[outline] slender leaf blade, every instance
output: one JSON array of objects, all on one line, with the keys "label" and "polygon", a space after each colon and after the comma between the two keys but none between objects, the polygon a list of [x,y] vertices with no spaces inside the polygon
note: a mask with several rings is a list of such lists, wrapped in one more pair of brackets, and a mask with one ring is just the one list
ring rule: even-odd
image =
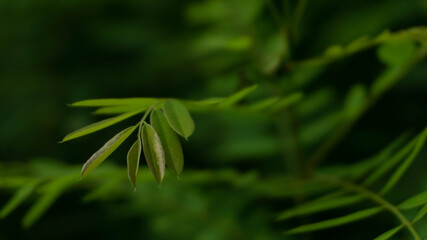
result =
[{"label": "slender leaf blade", "polygon": [[76,107],[104,107],[109,106],[128,105],[137,105],[149,107],[159,101],[159,99],[155,98],[121,98],[123,99],[117,98],[118,99],[111,98],[113,99],[94,99],[79,101],[72,104],[71,105],[71,106]]},{"label": "slender leaf blade", "polygon": [[106,143],[105,143],[103,147],[101,148],[90,157],[83,166],[81,173],[82,177],[86,175],[90,172],[100,164],[116,150],[130,135],[137,127],[138,126],[134,126],[126,128],[117,134]]},{"label": "slender leaf blade", "polygon": [[220,103],[217,105],[220,107],[228,107],[233,105],[243,99],[255,90],[256,90],[258,86],[256,85],[254,85],[243,89],[232,95],[226,98]]},{"label": "slender leaf blade", "polygon": [[13,196],[4,206],[1,210],[0,213],[0,219],[4,218],[8,215],[22,203],[33,193],[35,188],[38,186],[41,181],[40,179],[35,179],[37,180],[32,180],[28,183],[22,186]]},{"label": "slender leaf blade", "polygon": [[422,205],[426,203],[427,203],[427,192],[423,192],[423,193],[418,194],[408,199],[401,203],[399,207],[402,209],[411,209]]},{"label": "slender leaf blade", "polygon": [[151,114],[150,120],[151,124],[157,133],[160,138],[163,148],[165,155],[166,164],[178,175],[182,173],[184,162],[184,158],[182,148],[177,135],[169,125],[165,116],[161,111],[156,109]]},{"label": "slender leaf blade", "polygon": [[400,226],[399,226],[388,231],[382,234],[373,240],[387,240],[394,236],[394,235],[402,229],[403,225],[402,225]]},{"label": "slender leaf blade", "polygon": [[424,145],[425,141],[427,137],[427,127],[419,136],[417,140],[416,144],[412,152],[411,153],[399,167],[394,173],[390,179],[386,184],[383,189],[382,189],[380,194],[384,194],[386,193],[394,187],[410,166],[414,160],[418,155]]},{"label": "slender leaf blade", "polygon": [[138,139],[132,146],[128,152],[127,158],[128,176],[135,189],[136,189],[138,172],[140,159],[142,148],[141,140],[138,137]]},{"label": "slender leaf blade", "polygon": [[164,176],[165,168],[165,156],[161,141],[158,135],[155,130],[152,126],[148,124],[144,124],[142,128],[142,132],[141,136],[143,145],[143,151],[149,168],[152,174],[158,183],[161,184]]},{"label": "slender leaf blade", "polygon": [[193,134],[195,127],[194,122],[190,114],[183,104],[181,104],[178,100],[172,99],[168,99],[163,105],[164,113],[169,124],[177,133],[187,139],[187,138]]},{"label": "slender leaf blade", "polygon": [[95,111],[94,112],[95,115],[113,115],[126,113],[139,110],[145,111],[150,107],[138,105],[120,105],[118,106],[114,106],[102,107],[98,109]]},{"label": "slender leaf blade", "polygon": [[296,234],[314,231],[330,228],[342,225],[360,220],[370,217],[382,211],[384,209],[381,207],[374,207],[376,208],[371,208],[363,210],[344,216],[315,223],[300,226],[285,232],[285,234]]},{"label": "slender leaf blade", "polygon": [[73,132],[64,137],[63,142],[67,141],[87,135],[103,129],[113,125],[117,123],[133,116],[143,111],[143,109],[140,109],[140,110],[127,113],[111,118],[106,119],[89,125]]},{"label": "slender leaf blade", "polygon": [[328,210],[350,205],[359,202],[365,198],[361,196],[344,196],[346,197],[341,197],[329,199],[318,201],[314,201],[294,208],[284,211],[278,215],[277,220],[284,220],[300,216]]},{"label": "slender leaf blade", "polygon": [[412,222],[414,223],[417,222],[423,218],[427,213],[427,205],[426,203],[420,211],[419,211],[415,217]]}]

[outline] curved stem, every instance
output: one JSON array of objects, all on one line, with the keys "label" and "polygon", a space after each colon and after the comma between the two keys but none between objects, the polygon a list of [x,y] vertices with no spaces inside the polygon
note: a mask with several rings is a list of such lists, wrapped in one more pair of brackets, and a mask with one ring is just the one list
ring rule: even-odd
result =
[{"label": "curved stem", "polygon": [[319,180],[334,184],[342,187],[353,192],[355,192],[365,196],[378,204],[382,206],[399,219],[403,225],[407,228],[414,238],[416,240],[421,240],[421,238],[413,227],[411,223],[406,218],[399,210],[398,208],[383,198],[379,195],[363,187],[348,181],[338,179],[323,175],[318,175],[316,176]]}]

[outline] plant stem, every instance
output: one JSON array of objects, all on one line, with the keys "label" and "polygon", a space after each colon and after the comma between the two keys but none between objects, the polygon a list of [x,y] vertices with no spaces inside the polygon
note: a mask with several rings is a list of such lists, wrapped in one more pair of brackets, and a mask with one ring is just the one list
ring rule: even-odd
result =
[{"label": "plant stem", "polygon": [[353,183],[349,181],[341,180],[343,179],[338,179],[323,175],[315,175],[319,180],[334,184],[342,187],[353,192],[361,194],[382,206],[387,210],[398,218],[401,222],[409,231],[411,233],[415,240],[422,240],[418,234],[415,230],[410,222],[406,218],[399,210],[398,208],[383,198],[379,195],[363,187]]}]

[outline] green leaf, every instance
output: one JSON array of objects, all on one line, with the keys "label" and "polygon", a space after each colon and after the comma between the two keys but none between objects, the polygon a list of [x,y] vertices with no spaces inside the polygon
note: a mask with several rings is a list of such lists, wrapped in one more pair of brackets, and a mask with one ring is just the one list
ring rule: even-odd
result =
[{"label": "green leaf", "polygon": [[151,114],[150,122],[153,127],[157,133],[161,141],[163,148],[165,156],[166,163],[178,176],[182,173],[184,162],[184,158],[180,142],[177,135],[169,125],[165,116],[161,111],[156,109]]},{"label": "green leaf", "polygon": [[366,98],[367,94],[366,88],[362,85],[359,84],[352,87],[347,96],[345,106],[345,111],[348,118],[353,118],[357,117],[360,113]]},{"label": "green leaf", "polygon": [[282,98],[274,104],[271,108],[271,109],[273,112],[282,110],[283,109],[287,107],[295,104],[302,100],[304,96],[302,92],[296,92],[298,93],[294,93],[286,97]]},{"label": "green leaf", "polygon": [[143,149],[146,160],[149,168],[152,174],[156,180],[159,184],[162,182],[164,176],[165,168],[165,156],[161,141],[158,135],[155,130],[152,126],[148,124],[144,124],[142,128],[142,132],[141,136],[143,144]]},{"label": "green leaf", "polygon": [[108,106],[127,105],[138,105],[142,107],[149,107],[159,101],[159,99],[153,98],[124,98],[122,99],[98,99],[86,100],[73,103],[71,106],[76,107],[104,107]]},{"label": "green leaf", "polygon": [[398,206],[402,209],[409,209],[417,207],[427,203],[427,192],[423,192],[423,193],[418,194],[406,200]]},{"label": "green leaf", "polygon": [[427,213],[427,205],[426,203],[423,207],[418,213],[415,217],[412,222],[414,223],[417,222],[424,217]]},{"label": "green leaf", "polygon": [[148,109],[150,107],[145,106],[135,105],[120,105],[118,106],[114,106],[104,107],[100,108],[95,111],[94,110],[94,114],[99,115],[110,115],[121,114],[135,111],[140,110],[144,111]]},{"label": "green leaf", "polygon": [[83,166],[81,173],[81,177],[86,175],[100,164],[116,150],[130,135],[137,127],[138,126],[133,126],[127,128],[123,130],[117,134],[112,138],[101,148],[95,153],[86,162]]},{"label": "green leaf", "polygon": [[279,98],[277,97],[272,97],[260,101],[245,107],[245,110],[252,111],[254,112],[266,110],[266,109],[271,107],[279,101]]},{"label": "green leaf", "polygon": [[141,141],[139,138],[138,139],[132,146],[128,152],[127,158],[128,176],[135,189],[136,189],[137,180],[139,165],[142,150]]},{"label": "green leaf", "polygon": [[378,58],[384,63],[391,66],[396,66],[406,62],[413,56],[416,50],[416,47],[413,41],[408,39],[400,39],[398,40],[392,41],[384,44],[379,47],[378,52]]},{"label": "green leaf", "polygon": [[186,139],[193,134],[195,127],[194,122],[186,108],[178,100],[170,99],[163,104],[164,113],[169,124],[172,128],[176,132],[182,136]]},{"label": "green leaf", "polygon": [[417,139],[416,145],[411,153],[399,167],[394,173],[390,179],[383,188],[380,193],[382,195],[386,193],[390,190],[391,190],[404,174],[406,171],[410,166],[419,153],[423,146],[427,137],[427,127],[420,135]]},{"label": "green leaf", "polygon": [[100,121],[75,131],[65,136],[62,142],[68,141],[100,130],[113,125],[117,123],[133,116],[143,111],[143,109],[140,110],[123,114],[116,117],[111,118]]},{"label": "green leaf", "polygon": [[22,220],[22,223],[25,228],[28,228],[35,223],[34,222],[40,218],[55,201],[65,190],[68,187],[72,184],[76,182],[77,178],[75,174],[62,177],[54,180],[44,187],[44,193],[29,210]]},{"label": "green leaf", "polygon": [[342,197],[323,200],[315,201],[281,212],[277,218],[277,220],[284,220],[299,216],[306,215],[327,210],[331,209],[335,209],[341,207],[350,205],[359,202],[364,199],[364,197],[358,196],[351,196],[347,197]]},{"label": "green leaf", "polygon": [[371,208],[360,211],[344,216],[336,218],[315,223],[299,226],[284,233],[287,234],[295,234],[308,232],[320,230],[334,227],[342,225],[360,220],[370,217],[382,211],[384,209],[381,207],[374,207],[376,208]]},{"label": "green leaf", "polygon": [[375,170],[363,183],[364,186],[368,186],[374,183],[383,176],[392,168],[402,160],[411,150],[414,147],[416,143],[417,138],[414,138],[400,150],[396,153],[389,159],[378,166]]},{"label": "green leaf", "polygon": [[9,214],[22,203],[33,193],[35,188],[38,186],[41,181],[41,179],[33,179],[35,180],[31,180],[26,184],[21,187],[5,205],[0,212],[0,219],[5,217]]},{"label": "green leaf", "polygon": [[388,231],[382,234],[373,240],[386,240],[391,238],[392,237],[398,232],[402,229],[403,225],[399,226]]},{"label": "green leaf", "polygon": [[217,105],[220,107],[229,107],[235,104],[246,97],[247,96],[254,91],[258,86],[256,85],[254,85],[243,89],[232,95],[226,98],[220,103]]}]

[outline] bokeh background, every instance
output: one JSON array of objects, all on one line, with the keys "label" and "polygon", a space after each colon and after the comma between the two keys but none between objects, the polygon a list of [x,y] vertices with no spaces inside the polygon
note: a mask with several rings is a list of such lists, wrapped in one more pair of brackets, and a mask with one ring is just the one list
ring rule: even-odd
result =
[{"label": "bokeh background", "polygon": [[[306,69],[293,79],[280,66],[289,55],[294,60],[301,60],[322,54],[330,45],[347,44],[360,37],[377,35],[387,29],[395,31],[427,24],[427,0],[328,0],[308,1],[290,50],[285,48],[276,13],[286,20],[293,12],[298,1],[226,0],[178,1],[128,0],[56,1],[4,0],[0,3],[0,173],[0,206],[5,204],[17,187],[29,177],[44,176],[60,177],[70,173],[78,173],[83,162],[107,140],[127,124],[122,123],[102,131],[67,143],[57,144],[67,133],[101,119],[86,109],[71,108],[66,105],[82,99],[134,97],[171,97],[196,100],[211,97],[224,97],[253,84],[259,84],[259,90],[246,101],[258,100],[268,93],[270,81],[277,82],[287,91],[301,90],[308,97],[297,110],[303,114],[301,137],[307,155],[333,130],[339,120],[335,117],[349,89],[356,84],[369,84],[385,67],[376,57],[376,48],[371,48],[315,70]],[[188,141],[183,141],[186,167],[180,180],[169,174],[160,188],[154,183],[147,169],[142,170],[142,182],[134,194],[126,178],[125,164],[126,147],[121,148],[97,170],[91,178],[81,180],[63,189],[55,202],[47,202],[48,210],[29,228],[22,228],[22,219],[37,198],[36,194],[0,222],[0,239],[196,239],[205,240],[228,239],[300,239],[281,235],[295,222],[274,222],[276,212],[292,206],[292,199],[282,197],[291,190],[284,187],[272,188],[264,179],[279,179],[290,172],[283,162],[283,150],[274,120],[262,115],[242,115],[229,113],[194,113],[196,132]],[[363,117],[330,155],[327,164],[347,164],[371,156],[405,131],[417,132],[427,125],[427,62],[423,61],[406,76]],[[370,239],[396,225],[396,220],[385,214],[371,220],[317,233],[313,239],[341,239],[343,233],[353,232],[358,233],[344,239]],[[398,200],[427,188],[426,154],[424,150],[403,182],[398,185],[390,199]],[[338,211],[313,217],[314,220],[342,214]],[[310,82],[299,85],[297,81]]]}]

